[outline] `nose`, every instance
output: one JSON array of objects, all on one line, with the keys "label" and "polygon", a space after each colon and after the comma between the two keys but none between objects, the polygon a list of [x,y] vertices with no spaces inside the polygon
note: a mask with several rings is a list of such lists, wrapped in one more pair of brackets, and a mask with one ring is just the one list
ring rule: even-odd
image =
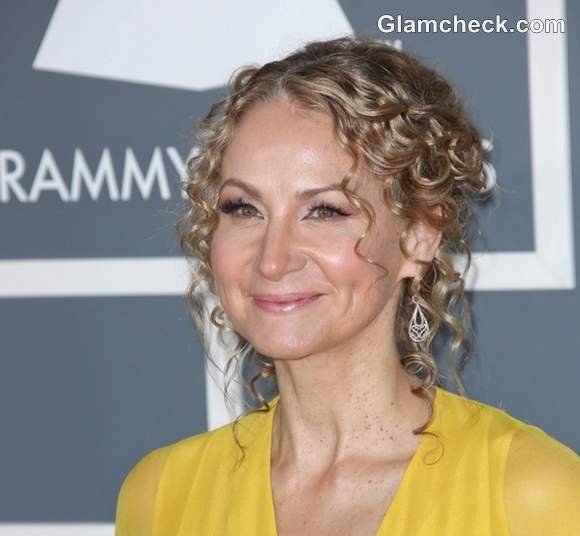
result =
[{"label": "nose", "polygon": [[293,232],[287,222],[280,221],[278,222],[270,222],[264,232],[260,246],[260,252],[257,259],[259,273],[265,278],[278,281],[287,273],[301,270],[304,264],[304,259],[297,250]]}]

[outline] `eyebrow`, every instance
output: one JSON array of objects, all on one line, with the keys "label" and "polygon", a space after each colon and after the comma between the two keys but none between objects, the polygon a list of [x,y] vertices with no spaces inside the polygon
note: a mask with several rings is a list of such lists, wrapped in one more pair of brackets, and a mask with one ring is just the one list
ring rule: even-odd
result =
[{"label": "eyebrow", "polygon": [[[341,183],[334,183],[329,185],[305,190],[300,192],[296,192],[296,196],[297,200],[303,200],[308,199],[322,192],[336,190],[342,191]],[[237,186],[259,200],[264,199],[260,191],[250,184],[236,178],[230,178],[225,180],[220,189],[220,193],[223,188],[228,184]]]}]

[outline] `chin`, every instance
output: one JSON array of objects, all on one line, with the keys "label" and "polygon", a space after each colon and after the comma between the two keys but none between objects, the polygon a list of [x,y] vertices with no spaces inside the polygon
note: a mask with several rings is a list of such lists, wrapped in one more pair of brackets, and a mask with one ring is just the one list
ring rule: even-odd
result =
[{"label": "chin", "polygon": [[271,338],[267,343],[261,344],[257,342],[251,345],[261,354],[274,359],[289,360],[299,359],[313,353],[314,349],[312,345],[305,345],[303,341],[295,344],[287,344],[275,338]]}]

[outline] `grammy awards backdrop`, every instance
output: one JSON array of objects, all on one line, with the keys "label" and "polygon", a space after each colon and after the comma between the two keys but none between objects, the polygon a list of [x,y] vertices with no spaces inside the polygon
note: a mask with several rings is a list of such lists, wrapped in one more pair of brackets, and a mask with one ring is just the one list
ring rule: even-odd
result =
[{"label": "grammy awards backdrop", "polygon": [[[515,0],[509,3],[411,0],[305,0],[283,1],[101,0],[0,0],[0,536],[52,535],[112,536],[117,492],[125,475],[141,456],[155,448],[227,423],[235,417],[223,403],[221,374],[207,366],[184,301],[189,269],[180,252],[174,223],[186,205],[180,186],[194,143],[194,126],[223,94],[231,72],[242,64],[267,62],[310,40],[362,32],[418,55],[453,82],[483,136],[488,184],[498,184],[497,193],[473,211],[481,233],[473,244],[473,271],[468,280],[477,336],[473,356],[463,373],[468,394],[541,428],[576,451],[580,451],[578,411],[580,404],[580,291],[577,286],[580,244],[580,31],[580,2],[560,0]],[[450,20],[433,32],[396,18]],[[501,21],[491,32],[456,23],[458,17],[465,21]],[[218,363],[228,353],[217,340],[212,340],[211,353]],[[509,31],[521,20],[537,22],[527,31]],[[565,20],[563,27],[548,32],[546,20]],[[445,355],[438,355],[439,365],[446,372]],[[449,376],[446,388],[456,390]]]}]

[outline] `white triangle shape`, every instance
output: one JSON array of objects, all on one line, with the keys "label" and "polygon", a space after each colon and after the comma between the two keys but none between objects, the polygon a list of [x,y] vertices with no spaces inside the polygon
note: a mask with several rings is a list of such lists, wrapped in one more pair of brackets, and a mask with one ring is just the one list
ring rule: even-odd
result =
[{"label": "white triangle shape", "polygon": [[352,33],[352,27],[336,0],[294,0],[290,2],[247,0],[240,2],[213,0],[200,5],[190,0],[169,0],[162,3],[155,0],[126,1],[110,0],[87,2],[76,0],[60,0],[49,24],[33,64],[34,69],[199,91],[224,86],[234,70],[244,64],[253,63],[262,64],[282,56],[303,43],[315,39],[326,39]]}]

